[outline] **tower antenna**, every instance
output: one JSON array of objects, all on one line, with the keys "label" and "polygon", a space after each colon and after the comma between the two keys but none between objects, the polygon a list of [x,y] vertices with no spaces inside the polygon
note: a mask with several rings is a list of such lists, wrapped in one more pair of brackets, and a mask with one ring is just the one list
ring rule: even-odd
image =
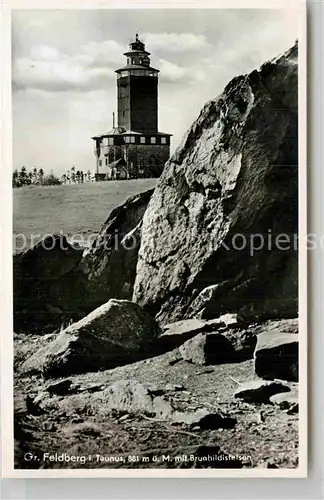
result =
[{"label": "tower antenna", "polygon": [[115,114],[113,111],[112,115],[113,121],[113,128],[115,128]]}]

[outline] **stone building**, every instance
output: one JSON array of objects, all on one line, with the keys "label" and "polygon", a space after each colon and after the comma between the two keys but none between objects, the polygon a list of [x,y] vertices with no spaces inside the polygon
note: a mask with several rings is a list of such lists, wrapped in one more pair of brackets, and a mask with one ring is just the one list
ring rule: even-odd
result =
[{"label": "stone building", "polygon": [[158,177],[162,172],[165,162],[169,159],[171,134],[158,131],[158,78],[159,70],[151,67],[150,53],[145,50],[145,46],[136,33],[136,40],[130,43],[128,52],[124,53],[128,61],[125,66],[116,70],[117,76],[117,109],[118,123],[115,127],[115,120],[113,112],[113,128],[106,133],[92,137],[95,142],[96,170],[96,180],[102,180],[153,177]]}]

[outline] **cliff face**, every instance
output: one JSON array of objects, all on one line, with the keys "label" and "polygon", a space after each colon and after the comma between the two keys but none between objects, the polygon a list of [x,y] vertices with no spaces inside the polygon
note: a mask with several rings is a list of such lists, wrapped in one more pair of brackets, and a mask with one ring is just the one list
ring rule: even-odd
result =
[{"label": "cliff face", "polygon": [[185,136],[180,146],[167,164],[150,201],[144,217],[133,299],[153,313],[163,322],[194,316],[215,317],[224,311],[238,311],[242,317],[251,316],[256,318],[294,316],[297,311],[297,254],[294,234],[298,232],[298,94],[297,61],[298,49],[296,45],[281,56],[263,65],[248,75],[236,77],[227,85],[221,95],[207,103]]}]

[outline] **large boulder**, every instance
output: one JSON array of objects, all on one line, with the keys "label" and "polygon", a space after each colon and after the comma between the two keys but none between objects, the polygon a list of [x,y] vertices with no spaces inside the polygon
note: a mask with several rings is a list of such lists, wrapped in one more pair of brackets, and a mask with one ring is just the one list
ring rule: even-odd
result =
[{"label": "large boulder", "polygon": [[77,321],[111,298],[124,299],[131,299],[135,277],[137,258],[141,234],[141,221],[153,189],[132,197],[123,204],[112,211],[89,249],[76,248],[75,244],[71,246],[62,234],[49,236],[25,252],[14,256],[14,326],[16,332],[50,332],[72,321]]},{"label": "large boulder", "polygon": [[272,330],[259,335],[254,354],[254,363],[255,373],[260,377],[267,379],[273,379],[277,378],[292,381],[298,381],[298,335],[293,333],[286,333],[279,330]]},{"label": "large boulder", "polygon": [[82,287],[77,277],[76,270],[82,258],[82,249],[71,246],[63,234],[55,234],[47,236],[31,248],[22,253],[13,256],[14,324],[15,332],[36,332],[40,327],[44,333],[58,327],[66,320],[74,316],[76,311],[82,311],[83,307],[82,294]]},{"label": "large boulder", "polygon": [[131,300],[133,292],[136,270],[138,251],[140,246],[142,218],[153,192],[153,188],[130,198],[123,204],[114,209],[110,214],[90,248],[85,251],[79,266],[79,271],[84,275],[86,295],[85,300],[89,311],[105,302],[110,298],[125,299]]},{"label": "large boulder", "polygon": [[156,322],[136,304],[129,301],[111,299],[105,304],[101,306],[79,321],[71,325],[64,330],[50,343],[36,352],[24,362],[21,368],[21,373],[40,372],[46,377],[58,377],[65,376],[75,373],[81,373],[106,369],[133,362],[151,355],[153,342],[160,332],[159,328]]},{"label": "large boulder", "polygon": [[180,146],[165,167],[143,218],[142,234],[133,299],[153,314],[164,324],[197,315],[204,309],[203,318],[216,317],[225,312],[238,312],[241,319],[264,319],[296,316],[298,289],[298,261],[294,237],[298,230],[298,74],[298,50],[296,45],[281,56],[265,64],[250,74],[234,78],[225,88],[221,95],[207,103],[185,136]]},{"label": "large boulder", "polygon": [[220,331],[226,329],[226,323],[220,318],[215,320],[204,321],[197,319],[190,319],[168,324],[163,327],[163,332],[157,340],[156,346],[158,352],[164,352],[175,349],[188,340],[194,337],[199,333],[205,332]]},{"label": "large boulder", "polygon": [[242,331],[238,332],[229,330],[225,333],[201,333],[189,340],[179,347],[180,354],[185,361],[200,365],[209,365],[244,361],[248,359],[252,359],[255,346],[257,341],[255,336],[252,332],[246,331]]}]

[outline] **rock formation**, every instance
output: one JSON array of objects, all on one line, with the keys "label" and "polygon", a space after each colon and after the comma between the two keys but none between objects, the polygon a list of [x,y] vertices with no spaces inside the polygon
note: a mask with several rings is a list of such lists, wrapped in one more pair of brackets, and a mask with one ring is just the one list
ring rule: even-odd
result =
[{"label": "rock formation", "polygon": [[22,373],[31,373],[40,372],[46,377],[58,377],[76,373],[106,369],[133,362],[152,355],[153,349],[153,342],[160,332],[159,328],[155,321],[136,304],[125,300],[110,299],[107,303],[94,310],[87,316],[63,330],[54,340],[43,347],[26,360],[22,367]]},{"label": "rock formation", "polygon": [[65,320],[76,317],[85,312],[83,305],[82,287],[76,271],[82,257],[82,249],[75,249],[67,241],[65,235],[53,235],[45,238],[35,246],[20,254],[14,255],[13,262],[14,319],[14,328],[16,332],[35,332],[39,330],[43,333],[52,331],[61,325]]},{"label": "rock formation", "polygon": [[[297,231],[297,50],[297,46],[250,74],[232,79],[218,98],[207,103],[162,174],[156,189],[131,198],[111,213],[92,246],[84,251],[72,248],[64,238],[65,250],[55,235],[53,249],[45,252],[42,243],[14,259],[15,314],[15,463],[18,468],[86,467],[165,468],[202,468],[271,467],[294,468],[298,466],[298,384],[297,253],[293,244],[283,249],[274,243],[276,236],[281,235],[280,245]],[[29,451],[42,458],[45,451],[83,458],[89,462],[59,463],[44,460],[29,462],[24,458]],[[67,320],[72,324],[58,329]]]},{"label": "rock formation", "polygon": [[241,318],[258,319],[295,316],[297,311],[297,253],[294,247],[294,236],[297,232],[298,212],[297,202],[298,168],[297,112],[298,108],[297,45],[279,57],[266,63],[250,74],[234,78],[225,88],[221,95],[207,103],[185,136],[180,146],[165,167],[143,218],[142,234],[133,299],[153,314],[163,323],[196,316],[211,318],[228,311],[238,312]]},{"label": "rock formation", "polygon": [[50,332],[73,320],[78,320],[112,298],[131,299],[135,277],[138,250],[141,236],[140,226],[143,215],[153,190],[149,190],[130,198],[122,205],[112,211],[89,249],[76,248],[71,246],[63,235],[50,236],[25,252],[14,256],[14,327],[16,332]]},{"label": "rock formation", "polygon": [[110,298],[126,299],[131,300],[135,278],[138,251],[140,244],[142,218],[153,191],[149,190],[130,198],[122,205],[118,207],[111,212],[90,249],[85,251],[78,269],[85,277],[86,296],[85,300],[89,311],[105,302]]}]

